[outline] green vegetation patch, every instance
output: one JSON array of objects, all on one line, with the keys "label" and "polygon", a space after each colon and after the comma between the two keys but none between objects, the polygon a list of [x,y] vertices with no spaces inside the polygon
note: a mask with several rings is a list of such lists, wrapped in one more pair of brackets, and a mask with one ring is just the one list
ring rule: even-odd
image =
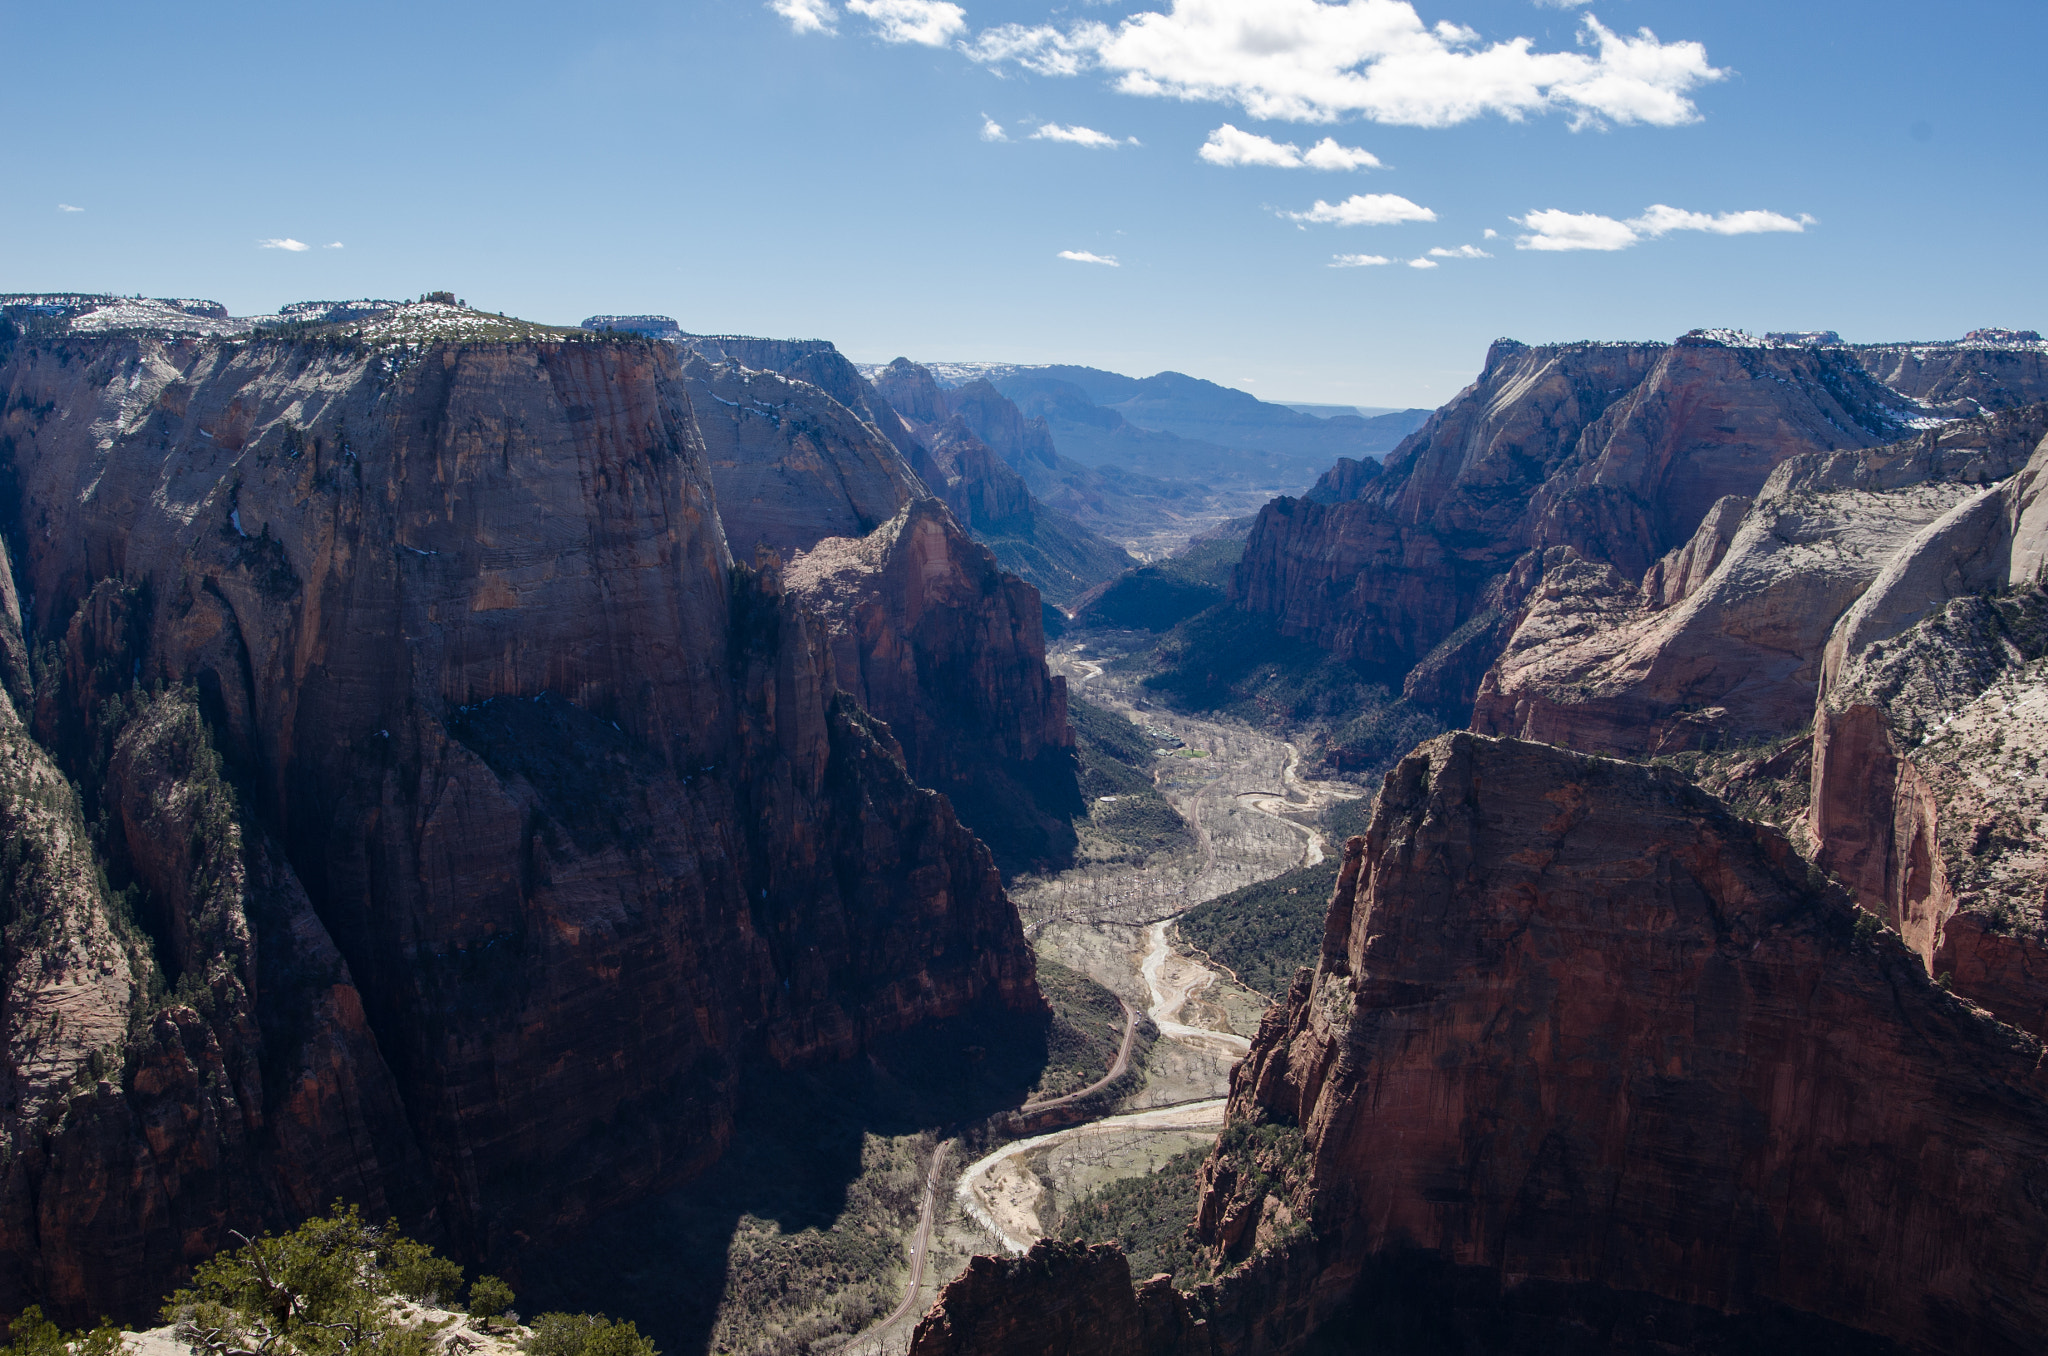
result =
[{"label": "green vegetation patch", "polygon": [[1158,742],[1122,715],[1073,696],[1069,698],[1069,719],[1075,733],[1080,788],[1089,808],[1088,827],[1097,855],[1120,859],[1138,859],[1156,852],[1192,846],[1194,839],[1183,818],[1155,789],[1150,772]]},{"label": "green vegetation patch", "polygon": [[1197,1173],[1209,1151],[1197,1147],[1170,1158],[1152,1173],[1114,1181],[1072,1203],[1058,1221],[1057,1236],[1097,1243],[1119,1240],[1130,1260],[1131,1274],[1140,1281],[1161,1272],[1191,1278],[1197,1266],[1197,1248],[1188,1231],[1193,1221],[1198,1195]]},{"label": "green vegetation patch", "polygon": [[1284,998],[1298,968],[1314,965],[1319,954],[1328,904],[1341,864],[1341,845],[1346,838],[1363,833],[1369,816],[1368,799],[1343,802],[1325,814],[1323,828],[1331,850],[1324,860],[1236,890],[1189,910],[1177,924],[1181,940],[1230,970],[1244,986],[1276,1000]]},{"label": "green vegetation patch", "polygon": [[1053,1010],[1053,1020],[1047,1036],[1048,1063],[1033,1093],[1035,1097],[1054,1097],[1077,1091],[1103,1077],[1112,1066],[1121,1044],[1124,1028],[1123,1007],[1112,992],[1084,974],[1043,956],[1037,960],[1038,984]]}]

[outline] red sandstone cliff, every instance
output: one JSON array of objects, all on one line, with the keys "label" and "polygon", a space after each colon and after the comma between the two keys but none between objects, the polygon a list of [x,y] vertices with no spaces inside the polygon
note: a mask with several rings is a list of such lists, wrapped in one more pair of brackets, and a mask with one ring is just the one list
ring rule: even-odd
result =
[{"label": "red sandstone cliff", "polygon": [[1869,452],[1814,453],[1790,459],[1774,472],[1753,502],[1730,496],[1711,509],[1691,541],[1659,561],[1638,583],[1561,547],[1544,556],[1541,578],[1522,603],[1501,654],[1481,684],[1471,728],[1630,757],[1784,737],[1810,724],[1829,633],[1911,538],[1950,509],[2022,468],[2048,426],[2048,407],[2036,405],[1990,417],[1966,419]]},{"label": "red sandstone cliff", "polygon": [[787,571],[788,587],[822,619],[838,685],[889,725],[919,783],[943,791],[1003,863],[1041,866],[1070,859],[1075,840],[1071,820],[1083,811],[1075,777],[1064,680],[1046,671],[1041,606],[1035,589],[1001,570],[987,548],[969,538],[940,501],[925,498],[862,539],[827,539],[794,560]]},{"label": "red sandstone cliff", "polygon": [[1232,1080],[1231,1125],[1265,1127],[1276,1145],[1298,1135],[1304,1168],[1257,1154],[1257,1136],[1228,1134],[1205,1168],[1195,1225],[1223,1274],[1184,1293],[1155,1281],[1133,1296],[1118,1257],[1047,1243],[1021,1261],[981,1262],[946,1289],[912,1343],[919,1356],[1036,1356],[1054,1351],[1229,1356],[1311,1350],[1681,1352],[1797,1350],[2017,1353],[2035,1350],[2048,1310],[2040,1259],[2048,1212],[2038,1181],[2048,1130],[2041,1043],[1937,986],[1894,933],[1860,929],[1853,904],[1771,830],[1743,820],[1674,773],[1530,744],[1455,733],[1426,744],[1388,776],[1368,834],[1348,843],[1318,963],[1269,1014]]},{"label": "red sandstone cliff", "polygon": [[1425,746],[1389,776],[1368,836],[1349,845],[1319,965],[1266,1025],[1233,1080],[1232,1119],[1276,1118],[1303,1126],[1312,1157],[1317,1233],[1334,1242],[1323,1280],[1365,1274],[1390,1256],[1415,1252],[1515,1287],[1546,1284],[1642,1294],[1725,1313],[1788,1308],[1932,1352],[2031,1351],[2048,1317],[2048,1290],[2038,1266],[2048,1209],[2033,1185],[2048,1137],[2048,1094],[2037,1073],[2040,1045],[1936,987],[1894,936],[1857,940],[1847,899],[1814,878],[1777,834],[1742,821],[1672,774],[1531,745],[1452,734]]},{"label": "red sandstone cliff", "polygon": [[1879,382],[1846,350],[1754,346],[1690,335],[1673,345],[1493,346],[1480,378],[1386,458],[1383,473],[1331,503],[1277,499],[1259,515],[1240,566],[1233,595],[1244,607],[1273,616],[1282,630],[1396,679],[1419,669],[1410,694],[1448,711],[1464,707],[1510,630],[1501,619],[1516,610],[1537,571],[1516,565],[1526,554],[1562,546],[1635,582],[1664,554],[1687,543],[1718,500],[1755,497],[1777,465],[1801,453],[1871,447],[1894,439],[1928,409]]},{"label": "red sandstone cliff", "polygon": [[[39,1299],[73,1315],[138,1312],[234,1225],[278,1224],[335,1191],[360,1192],[476,1257],[690,1173],[719,1154],[746,1063],[846,1057],[871,1037],[984,1002],[1036,1009],[1031,959],[989,857],[939,796],[912,783],[893,738],[836,688],[829,642],[777,578],[730,565],[695,423],[672,349],[640,342],[402,347],[65,336],[19,344],[0,364],[9,524],[28,636],[56,641],[58,663],[33,675],[34,736],[12,736],[17,775],[49,789],[31,816],[47,928],[9,940],[7,1157],[0,1179],[1,1307]],[[112,811],[105,852],[182,974],[151,980],[146,946],[108,892],[55,763]],[[191,728],[194,701],[240,793],[204,802],[209,751],[149,731]],[[109,707],[136,682],[192,691],[185,707]],[[162,841],[205,802],[216,831],[181,857]]]}]

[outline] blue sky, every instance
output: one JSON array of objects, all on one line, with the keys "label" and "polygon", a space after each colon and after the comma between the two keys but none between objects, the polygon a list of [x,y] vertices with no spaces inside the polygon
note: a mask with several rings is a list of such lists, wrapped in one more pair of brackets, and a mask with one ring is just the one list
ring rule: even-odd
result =
[{"label": "blue sky", "polygon": [[47,5],[0,2],[8,149],[0,182],[0,290],[69,288],[213,297],[246,314],[294,300],[454,290],[474,304],[561,323],[598,311],[663,311],[693,330],[828,337],[853,357],[1074,362],[1143,374],[1170,367],[1284,400],[1435,405],[1472,378],[1491,339],[1668,338],[1697,325],[1836,329],[1851,340],[1948,337],[1983,324],[2048,329],[2040,53],[2048,48],[2048,7],[2037,0],[1771,0],[1445,0],[1193,0],[1055,5],[1009,0],[716,0],[661,4]]}]

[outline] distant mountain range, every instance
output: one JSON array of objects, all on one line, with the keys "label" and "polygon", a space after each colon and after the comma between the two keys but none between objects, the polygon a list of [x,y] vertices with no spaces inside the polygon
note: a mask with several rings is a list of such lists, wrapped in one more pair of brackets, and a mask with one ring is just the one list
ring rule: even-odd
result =
[{"label": "distant mountain range", "polygon": [[[1087,465],[1116,466],[1150,475],[1184,475],[1198,466],[1203,473],[1293,480],[1309,465],[1320,471],[1335,457],[1367,458],[1390,452],[1428,417],[1428,409],[1362,411],[1352,406],[1292,406],[1263,401],[1243,391],[1168,370],[1141,379],[1087,366],[936,362],[924,364],[942,385],[957,386],[984,379],[1029,414],[1045,417],[1063,454]],[[1266,457],[1246,460],[1244,452],[1266,453]]]}]

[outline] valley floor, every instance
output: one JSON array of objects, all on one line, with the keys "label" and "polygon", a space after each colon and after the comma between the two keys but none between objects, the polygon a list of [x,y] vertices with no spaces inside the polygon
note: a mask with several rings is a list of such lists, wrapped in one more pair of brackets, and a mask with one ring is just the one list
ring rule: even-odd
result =
[{"label": "valley floor", "polygon": [[1184,911],[1235,889],[1323,859],[1331,850],[1316,823],[1332,801],[1360,796],[1356,786],[1303,779],[1296,746],[1233,721],[1193,718],[1154,706],[1130,678],[1091,658],[1086,639],[1050,649],[1047,661],[1077,695],[1181,746],[1156,757],[1155,784],[1192,830],[1193,845],[1131,861],[1097,858],[1060,873],[1016,882],[1010,890],[1039,954],[1092,978],[1144,1014],[1159,1034],[1144,1058],[1142,1084],[1098,1119],[1001,1145],[933,1180],[934,1221],[917,1297],[898,1313],[833,1350],[848,1356],[891,1356],[906,1349],[916,1319],[974,1253],[1025,1251],[1076,1200],[1112,1182],[1153,1172],[1177,1154],[1211,1145],[1222,1123],[1230,1069],[1243,1054],[1269,1001],[1191,955],[1173,932]]}]

